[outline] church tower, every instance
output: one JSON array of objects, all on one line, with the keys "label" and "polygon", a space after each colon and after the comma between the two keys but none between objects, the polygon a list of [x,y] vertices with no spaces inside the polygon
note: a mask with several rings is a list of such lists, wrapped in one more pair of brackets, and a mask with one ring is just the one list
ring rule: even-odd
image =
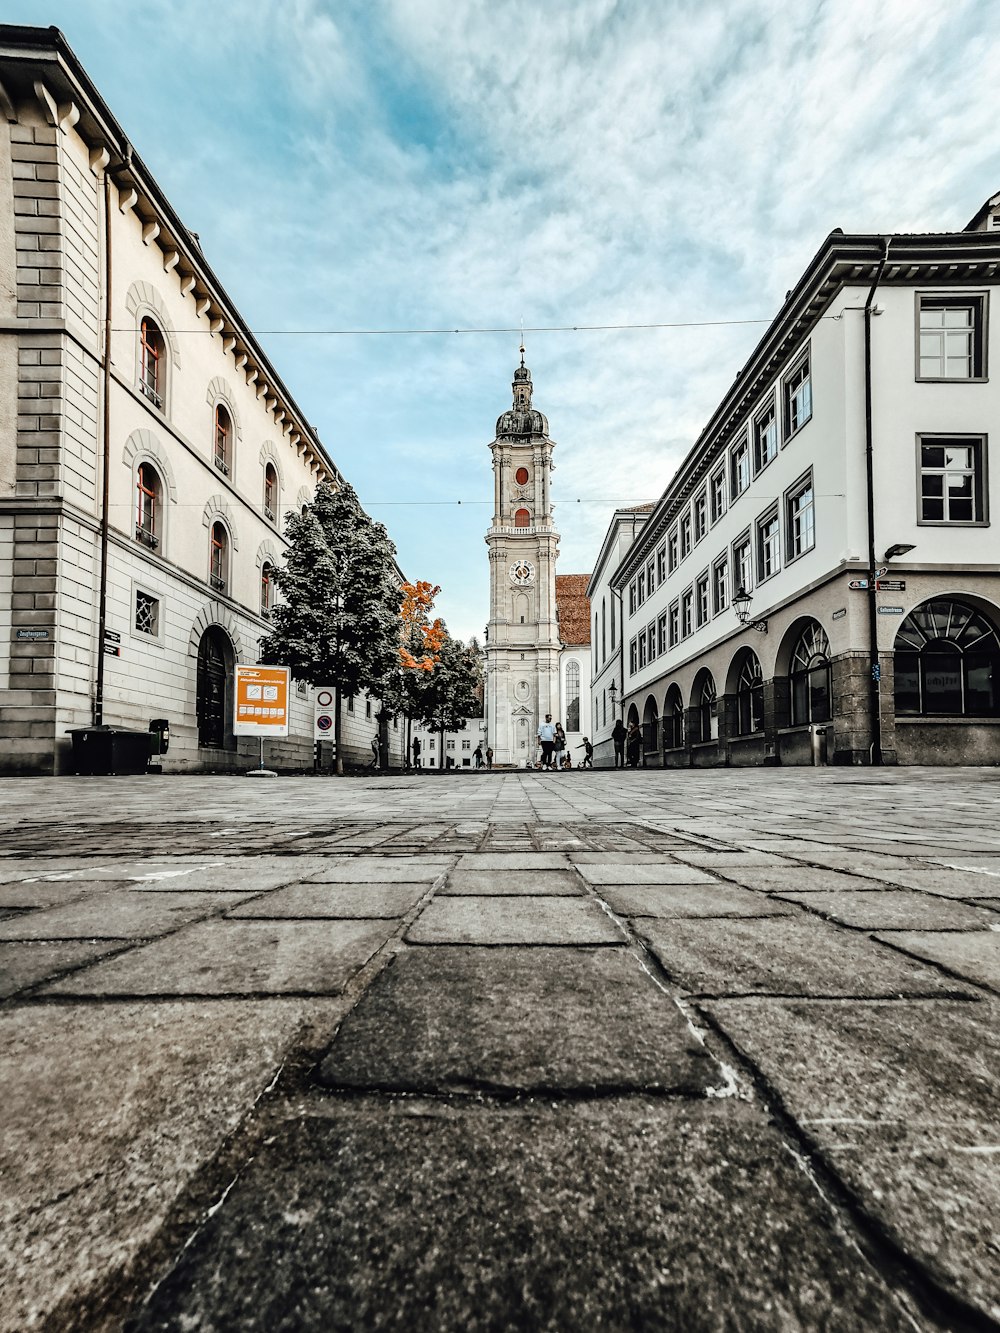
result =
[{"label": "church tower", "polygon": [[560,642],[556,602],[556,565],[559,537],[553,525],[550,500],[553,442],[549,437],[547,417],[532,407],[532,382],[521,345],[521,363],[513,374],[513,407],[498,418],[492,449],[494,478],[494,515],[486,538],[490,567],[490,614],[486,652],[486,698],[487,742],[494,750],[494,764],[521,766],[535,756],[537,727],[547,712],[558,721]]}]

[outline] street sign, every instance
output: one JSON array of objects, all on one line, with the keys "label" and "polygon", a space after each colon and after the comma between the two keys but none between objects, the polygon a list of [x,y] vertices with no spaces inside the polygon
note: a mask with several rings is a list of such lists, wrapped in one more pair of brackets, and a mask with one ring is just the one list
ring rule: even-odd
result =
[{"label": "street sign", "polygon": [[877,591],[903,591],[907,588],[905,580],[897,579],[879,579],[876,584]]},{"label": "street sign", "polygon": [[49,630],[45,629],[26,629],[18,628],[16,631],[16,639],[32,641],[45,640],[49,639]]},{"label": "street sign", "polygon": [[118,645],[111,643],[105,642],[103,651],[105,655],[115,657],[121,657],[121,650]]},{"label": "street sign", "polygon": [[874,578],[878,579],[885,575],[888,571],[888,566],[883,566],[875,570]]},{"label": "street sign", "polygon": [[104,637],[106,642],[120,644],[121,640],[121,633],[108,628],[105,628]]},{"label": "street sign", "polygon": [[877,609],[879,615],[904,615],[904,608],[900,606],[879,606]]},{"label": "street sign", "polygon": [[334,708],[335,698],[335,693],[332,688],[322,687],[317,690],[314,701],[315,710],[314,717],[314,740],[333,739],[335,724]]},{"label": "street sign", "polygon": [[867,590],[869,587],[869,579],[866,578],[862,579],[851,580],[848,585],[851,590]]},{"label": "street sign", "polygon": [[287,736],[289,728],[289,690],[290,668],[278,666],[248,666],[238,664],[235,669],[234,735]]}]

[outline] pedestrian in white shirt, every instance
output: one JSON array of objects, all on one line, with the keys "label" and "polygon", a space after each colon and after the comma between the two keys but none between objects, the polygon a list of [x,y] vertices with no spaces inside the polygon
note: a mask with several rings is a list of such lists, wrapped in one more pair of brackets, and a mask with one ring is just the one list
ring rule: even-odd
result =
[{"label": "pedestrian in white shirt", "polygon": [[542,755],[542,768],[551,769],[553,749],[556,731],[550,714],[546,714],[544,722],[538,726],[537,737],[541,745]]}]

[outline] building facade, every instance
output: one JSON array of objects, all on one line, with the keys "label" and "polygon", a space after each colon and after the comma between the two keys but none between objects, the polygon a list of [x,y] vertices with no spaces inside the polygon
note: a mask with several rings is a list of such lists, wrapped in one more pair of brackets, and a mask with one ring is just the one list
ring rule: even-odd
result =
[{"label": "building facade", "polygon": [[1000,427],[1000,321],[989,316],[1000,272],[1000,198],[990,201],[963,233],[855,237],[832,232],[797,284],[608,581],[623,601],[623,714],[642,726],[646,763],[668,766],[793,763],[1000,763],[1000,555],[991,525],[1000,497],[998,469],[991,455]]},{"label": "building facade", "polygon": [[[490,572],[490,611],[485,648],[485,694],[486,732],[496,767],[532,765],[537,751],[537,728],[547,714],[564,725],[571,743],[579,743],[580,719],[589,716],[589,675],[588,666],[589,612],[580,603],[586,600],[586,576],[556,576],[559,538],[552,515],[551,486],[553,443],[546,417],[532,405],[533,386],[521,346],[521,363],[514,372],[512,408],[500,415],[491,448],[494,477],[494,514],[486,539]],[[560,589],[568,630],[568,641],[560,635]],[[567,717],[577,725],[570,738]]]},{"label": "building facade", "polygon": [[[214,275],[194,234],[186,229],[57,30],[1,27],[0,52],[0,363],[0,772],[63,772],[70,768],[69,730],[101,723],[145,730],[154,717],[169,720],[171,737],[164,767],[178,770],[241,769],[257,755],[257,740],[232,735],[233,672],[236,662],[255,662],[274,601],[273,570],[282,560],[284,516],[309,504],[319,481],[339,482],[337,468]],[[270,742],[265,759],[272,767],[312,767],[314,754],[312,692],[293,687],[290,735]]]}]

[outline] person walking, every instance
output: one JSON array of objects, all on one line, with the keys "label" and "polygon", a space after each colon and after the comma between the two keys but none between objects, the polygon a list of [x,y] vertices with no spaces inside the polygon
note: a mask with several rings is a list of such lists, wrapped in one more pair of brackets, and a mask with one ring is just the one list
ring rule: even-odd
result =
[{"label": "person walking", "polygon": [[377,735],[372,738],[371,746],[372,752],[372,761],[370,766],[373,771],[378,771],[380,768],[380,752],[378,736]]},{"label": "person walking", "polygon": [[491,771],[493,764],[493,748],[488,745],[485,754],[487,771]]},{"label": "person walking", "polygon": [[634,722],[629,722],[625,743],[628,766],[636,769],[639,763],[641,742],[641,735],[638,725]]},{"label": "person walking", "polygon": [[592,769],[593,745],[587,737],[583,737],[583,743],[575,748],[584,750],[584,758],[578,766],[580,768],[588,768]]},{"label": "person walking", "polygon": [[540,744],[542,754],[541,763],[543,768],[551,770],[555,735],[555,727],[552,723],[551,714],[546,714],[544,722],[539,725],[537,732],[537,738]]},{"label": "person walking", "polygon": [[412,744],[413,764],[418,770],[421,766],[421,760],[420,758],[422,747],[419,737],[413,737]]},{"label": "person walking", "polygon": [[474,765],[477,770],[483,768],[483,753],[481,744],[478,745],[473,753]]},{"label": "person walking", "polygon": [[566,735],[560,722],[555,723],[555,733],[553,741],[553,753],[554,765],[557,771],[565,766],[563,760],[566,747]]},{"label": "person walking", "polygon": [[621,719],[622,718],[618,718],[615,723],[612,735],[616,768],[625,767],[625,751],[626,729]]}]

